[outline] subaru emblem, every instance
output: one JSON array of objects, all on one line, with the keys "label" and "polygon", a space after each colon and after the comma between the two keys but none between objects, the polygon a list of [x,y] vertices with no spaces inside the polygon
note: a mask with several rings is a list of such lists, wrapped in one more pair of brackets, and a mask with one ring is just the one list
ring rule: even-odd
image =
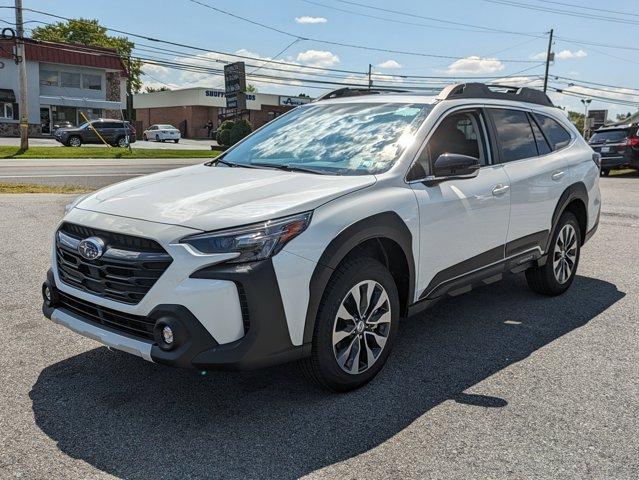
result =
[{"label": "subaru emblem", "polygon": [[78,245],[77,249],[80,255],[84,258],[88,260],[95,260],[99,258],[103,255],[105,248],[105,243],[101,238],[97,237],[90,237],[81,241]]}]

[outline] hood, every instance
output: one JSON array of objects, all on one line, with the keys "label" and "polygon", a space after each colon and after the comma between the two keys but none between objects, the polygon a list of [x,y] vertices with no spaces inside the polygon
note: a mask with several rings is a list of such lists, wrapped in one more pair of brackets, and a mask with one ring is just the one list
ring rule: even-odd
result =
[{"label": "hood", "polygon": [[76,207],[85,210],[161,223],[176,225],[207,231],[253,223],[313,209],[335,198],[374,184],[376,180],[374,176],[345,176],[323,175],[267,169],[252,169],[236,167],[212,167],[201,164],[167,171],[122,182],[101,190],[82,200]]}]

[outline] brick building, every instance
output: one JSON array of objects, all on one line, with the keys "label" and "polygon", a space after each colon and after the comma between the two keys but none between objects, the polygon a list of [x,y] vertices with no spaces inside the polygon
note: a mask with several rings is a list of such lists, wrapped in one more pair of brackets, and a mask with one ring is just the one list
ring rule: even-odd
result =
[{"label": "brick building", "polygon": [[[185,138],[205,138],[207,131],[205,126],[210,119],[216,128],[229,114],[226,109],[226,101],[223,90],[209,89],[200,87],[169,91],[137,94],[133,96],[133,104],[135,111],[138,131],[142,131],[154,124],[170,124],[180,129]],[[247,119],[254,129],[258,128],[279,115],[303,103],[308,103],[311,99],[307,97],[287,96],[259,93],[247,93],[247,110],[242,116]]]},{"label": "brick building", "polygon": [[[25,44],[26,53],[29,132],[33,136],[49,136],[56,125],[63,124],[79,125],[84,122],[84,118],[120,118],[126,95],[126,68],[114,49],[29,40]],[[18,66],[15,61],[15,39],[0,39],[0,136],[19,136],[19,87]]]}]

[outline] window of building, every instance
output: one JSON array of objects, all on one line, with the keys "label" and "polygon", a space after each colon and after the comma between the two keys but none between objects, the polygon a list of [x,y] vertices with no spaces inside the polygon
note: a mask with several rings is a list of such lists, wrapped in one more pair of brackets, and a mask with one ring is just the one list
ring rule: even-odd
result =
[{"label": "window of building", "polygon": [[4,119],[13,119],[13,104],[11,103],[0,103],[0,116]]},{"label": "window of building", "polygon": [[58,86],[59,82],[59,74],[57,71],[49,70],[40,70],[40,86]]},{"label": "window of building", "polygon": [[81,81],[81,77],[80,73],[70,72],[61,72],[60,79],[60,86],[67,88],[80,88]]},{"label": "window of building", "polygon": [[84,89],[97,90],[101,90],[102,88],[101,76],[92,74],[82,74],[82,88]]},{"label": "window of building", "polygon": [[491,115],[494,121],[500,146],[502,161],[507,162],[528,158],[536,157],[538,155],[537,148],[532,129],[529,121],[526,112],[517,110],[503,109],[490,109]]},{"label": "window of building", "polygon": [[94,120],[98,119],[102,117],[102,110],[100,109],[93,109],[89,108],[91,109],[79,109],[78,112],[79,117],[78,119],[80,123],[84,123],[86,120],[85,121],[85,116],[90,120]]},{"label": "window of building", "polygon": [[534,116],[549,142],[553,150],[557,150],[563,148],[569,144],[571,140],[571,136],[569,132],[555,120],[547,116],[535,113]]}]

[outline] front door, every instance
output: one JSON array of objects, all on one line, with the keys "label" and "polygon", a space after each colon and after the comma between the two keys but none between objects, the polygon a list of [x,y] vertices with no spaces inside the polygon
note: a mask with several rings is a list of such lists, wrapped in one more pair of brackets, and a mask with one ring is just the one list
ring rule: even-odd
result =
[{"label": "front door", "polygon": [[47,107],[40,107],[40,118],[41,130],[42,134],[47,134],[47,135],[51,134],[51,120],[50,109],[47,105]]},{"label": "front door", "polygon": [[416,299],[435,298],[483,267],[500,262],[504,259],[504,245],[506,241],[510,211],[510,200],[509,181],[502,165],[493,164],[490,146],[487,139],[485,118],[481,108],[454,112],[446,116],[437,127],[416,161],[422,164],[423,172],[432,172],[433,161],[442,153],[456,153],[479,158],[481,166],[476,177],[435,182],[412,182],[411,185],[416,195],[420,214],[420,253],[418,278],[416,288]]}]

